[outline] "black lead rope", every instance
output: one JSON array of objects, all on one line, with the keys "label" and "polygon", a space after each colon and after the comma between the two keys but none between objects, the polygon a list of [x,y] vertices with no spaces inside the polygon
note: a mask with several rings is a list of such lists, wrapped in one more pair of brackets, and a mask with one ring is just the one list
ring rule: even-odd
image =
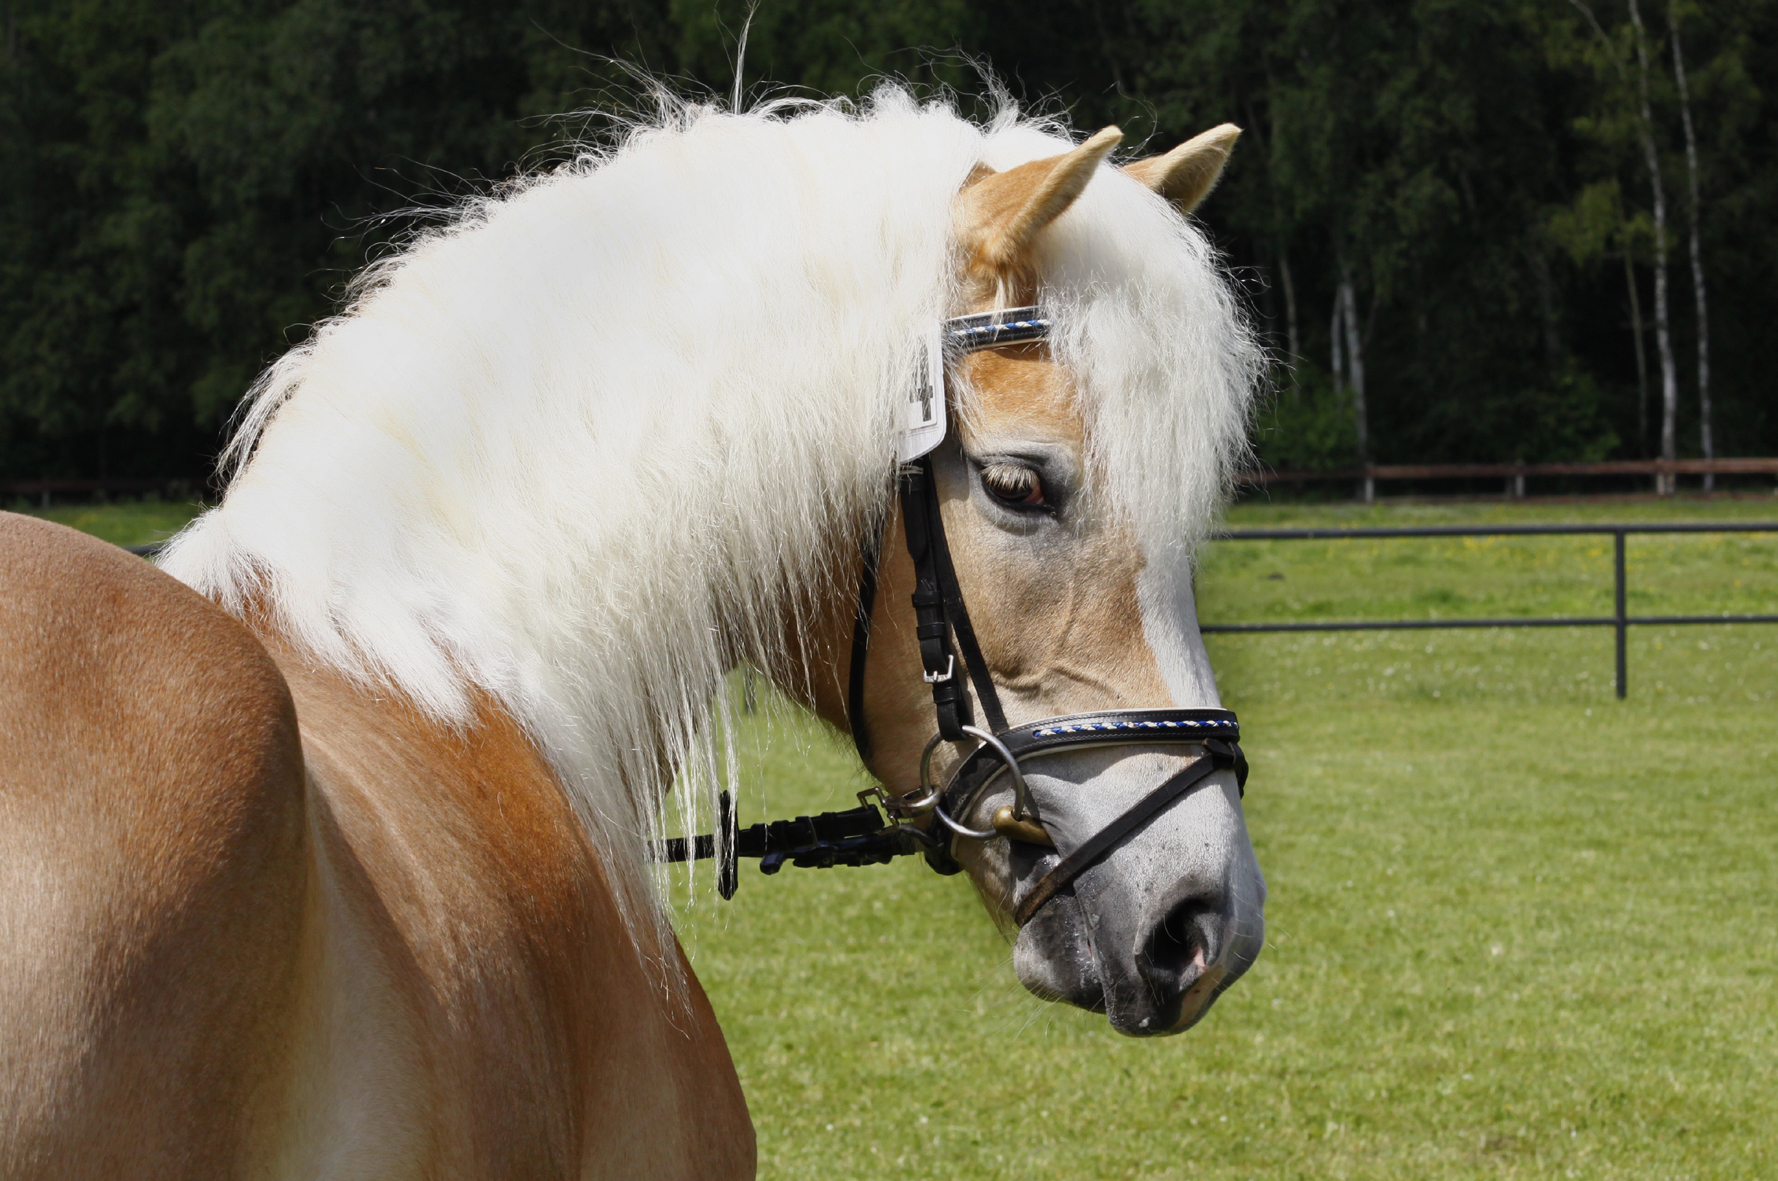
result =
[{"label": "black lead rope", "polygon": [[[856,808],[757,824],[741,829],[731,827],[727,853],[719,868],[719,892],[725,900],[736,892],[736,858],[760,859],[762,873],[773,875],[787,863],[800,868],[830,868],[837,865],[858,866],[887,863],[895,857],[923,851],[927,844],[917,830],[887,823],[875,805],[864,804]],[[717,857],[715,836],[706,834],[687,838],[668,838],[654,847],[654,861],[679,862]],[[719,795],[719,817],[732,824],[732,807],[728,791]]]}]

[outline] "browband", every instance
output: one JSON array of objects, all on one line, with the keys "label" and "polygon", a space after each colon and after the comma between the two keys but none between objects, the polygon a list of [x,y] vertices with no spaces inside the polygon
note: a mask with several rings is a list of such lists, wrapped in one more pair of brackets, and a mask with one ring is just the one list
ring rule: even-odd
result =
[{"label": "browband", "polygon": [[941,325],[941,338],[947,360],[986,349],[1047,339],[1052,326],[1052,320],[1035,305],[982,313],[948,319]]}]

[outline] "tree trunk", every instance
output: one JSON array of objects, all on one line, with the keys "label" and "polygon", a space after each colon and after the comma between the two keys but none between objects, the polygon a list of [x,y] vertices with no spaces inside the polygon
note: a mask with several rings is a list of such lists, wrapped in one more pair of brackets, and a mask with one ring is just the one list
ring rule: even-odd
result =
[{"label": "tree trunk", "polygon": [[[1705,278],[1702,260],[1700,226],[1701,215],[1698,158],[1695,131],[1689,104],[1689,90],[1685,70],[1677,15],[1670,0],[1668,8],[1668,19],[1672,42],[1671,48],[1686,144],[1689,187],[1689,247],[1696,308],[1696,348],[1702,455],[1706,460],[1714,458],[1710,388],[1708,320]],[[1703,478],[1704,490],[1714,490],[1714,475],[1707,472]]]},{"label": "tree trunk", "polygon": [[[1670,460],[1676,459],[1677,374],[1672,345],[1668,289],[1665,194],[1654,136],[1654,124],[1649,94],[1649,61],[1646,31],[1640,16],[1638,0],[1629,0],[1629,11],[1636,33],[1636,48],[1639,66],[1640,140],[1652,190],[1655,261],[1655,315],[1657,348],[1662,370],[1662,412],[1661,457]],[[1675,489],[1675,476],[1663,473],[1658,479],[1658,488],[1663,495],[1671,495]]]},{"label": "tree trunk", "polygon": [[1354,286],[1350,271],[1343,268],[1336,300],[1336,309],[1343,309],[1344,330],[1347,359],[1348,381],[1352,389],[1359,457],[1361,464],[1368,465],[1370,461],[1364,368],[1359,330]]},{"label": "tree trunk", "polygon": [[1646,458],[1648,454],[1648,388],[1644,322],[1641,310],[1638,284],[1634,274],[1632,252],[1627,238],[1623,254],[1634,341],[1634,349],[1638,379],[1638,438],[1639,454]]},{"label": "tree trunk", "polygon": [[1287,331],[1287,345],[1288,355],[1293,365],[1300,354],[1300,347],[1296,300],[1293,279],[1287,253],[1281,250],[1279,256],[1280,277],[1285,303]]}]

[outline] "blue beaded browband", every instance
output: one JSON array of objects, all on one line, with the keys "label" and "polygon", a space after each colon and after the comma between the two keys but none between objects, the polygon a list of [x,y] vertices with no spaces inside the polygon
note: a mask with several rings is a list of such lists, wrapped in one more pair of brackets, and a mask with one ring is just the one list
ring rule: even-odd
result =
[{"label": "blue beaded browband", "polygon": [[[1016,727],[1009,726],[976,639],[950,557],[929,452],[944,439],[945,369],[971,352],[1047,340],[1053,321],[1034,305],[948,319],[938,324],[929,340],[928,370],[912,402],[920,404],[901,440],[898,485],[903,529],[915,572],[914,606],[924,679],[931,687],[937,730],[923,752],[918,791],[893,797],[878,787],[859,794],[860,808],[737,829],[726,792],[720,802],[719,823],[729,836],[719,851],[714,836],[668,840],[658,852],[663,861],[722,855],[718,891],[727,899],[737,886],[735,857],[758,857],[768,875],[788,863],[806,868],[887,863],[895,857],[920,852],[939,873],[961,870],[951,851],[956,839],[1017,841],[1054,848],[1022,773],[1021,761],[1065,749],[1132,743],[1179,743],[1201,752],[1176,773],[1022,889],[1012,915],[1020,926],[1112,849],[1219,769],[1231,769],[1242,792],[1248,773],[1234,712],[1207,708],[1128,709],[1053,717]],[[872,535],[864,548],[849,676],[848,717],[860,758],[869,766],[871,749],[865,714],[864,679],[877,587],[880,536]],[[974,830],[963,823],[988,785],[1004,772],[1010,778],[1014,803],[996,810],[991,830]],[[938,744],[977,741],[942,789],[930,780],[932,758]],[[959,663],[988,726],[974,726],[972,702]]]},{"label": "blue beaded browband", "polygon": [[1181,730],[1188,729],[1207,732],[1222,729],[1238,734],[1238,726],[1234,718],[1226,719],[1206,719],[1190,722],[1169,719],[1157,720],[1137,720],[1117,722],[1103,721],[1091,721],[1038,729],[1034,733],[1038,737],[1066,734],[1083,734],[1113,732],[1126,732],[1136,730]]},{"label": "blue beaded browband", "polygon": [[947,355],[954,356],[986,349],[1047,339],[1053,322],[1034,307],[1024,307],[1000,312],[982,313],[943,321],[942,334]]}]

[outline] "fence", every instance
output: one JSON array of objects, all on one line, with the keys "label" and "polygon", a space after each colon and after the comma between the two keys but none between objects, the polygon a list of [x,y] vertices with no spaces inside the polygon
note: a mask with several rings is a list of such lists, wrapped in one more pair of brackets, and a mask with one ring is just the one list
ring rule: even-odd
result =
[{"label": "fence", "polygon": [[[1738,457],[1706,460],[1637,460],[1560,463],[1469,463],[1421,465],[1375,465],[1323,471],[1255,470],[1240,474],[1238,482],[1251,487],[1329,483],[1354,483],[1365,502],[1374,500],[1377,483],[1502,480],[1506,496],[1525,497],[1528,479],[1588,479],[1638,476],[1668,478],[1683,475],[1710,476],[1778,475],[1778,458]],[[192,487],[187,479],[48,479],[0,481],[0,495],[40,497],[45,508],[53,494],[97,495],[151,492],[188,495]]]},{"label": "fence", "polygon": [[1503,480],[1506,496],[1525,497],[1528,478],[1596,479],[1606,477],[1647,476],[1656,478],[1656,492],[1672,492],[1673,478],[1680,475],[1727,476],[1778,475],[1778,458],[1749,457],[1705,460],[1635,460],[1580,463],[1395,465],[1376,465],[1328,471],[1250,471],[1240,476],[1240,482],[1250,486],[1294,485],[1299,487],[1312,483],[1351,483],[1357,486],[1361,500],[1374,502],[1378,481],[1405,482]]},{"label": "fence", "polygon": [[1631,616],[1627,614],[1626,536],[1632,534],[1778,533],[1778,522],[1728,524],[1700,523],[1617,525],[1531,525],[1484,527],[1449,526],[1331,529],[1268,529],[1234,530],[1217,535],[1217,540],[1334,540],[1376,538],[1522,536],[1527,535],[1611,535],[1614,540],[1614,615],[1595,617],[1532,617],[1485,619],[1351,621],[1316,623],[1237,623],[1200,625],[1202,633],[1313,632],[1531,627],[1576,627],[1609,626],[1615,629],[1616,692],[1619,699],[1627,697],[1627,631],[1630,626],[1756,623],[1778,623],[1778,614]]},{"label": "fence", "polygon": [[0,481],[0,497],[20,497],[37,498],[40,508],[50,508],[52,495],[65,494],[103,498],[111,494],[134,494],[155,493],[170,497],[182,497],[194,495],[191,481],[180,478],[159,478],[155,479],[47,479]]},{"label": "fence", "polygon": [[[1454,526],[1351,528],[1257,529],[1228,531],[1215,536],[1218,541],[1291,540],[1338,540],[1374,538],[1610,535],[1614,542],[1614,615],[1595,617],[1517,617],[1486,619],[1381,620],[1322,622],[1200,624],[1201,633],[1324,632],[1401,630],[1609,626],[1615,629],[1616,693],[1619,699],[1627,697],[1627,631],[1630,626],[1757,623],[1778,623],[1778,614],[1743,614],[1632,616],[1627,614],[1626,536],[1636,534],[1778,533],[1778,522],[1720,524],[1694,523],[1624,525],[1534,525],[1483,527]],[[162,549],[162,542],[128,547],[135,554],[153,558]]]}]

